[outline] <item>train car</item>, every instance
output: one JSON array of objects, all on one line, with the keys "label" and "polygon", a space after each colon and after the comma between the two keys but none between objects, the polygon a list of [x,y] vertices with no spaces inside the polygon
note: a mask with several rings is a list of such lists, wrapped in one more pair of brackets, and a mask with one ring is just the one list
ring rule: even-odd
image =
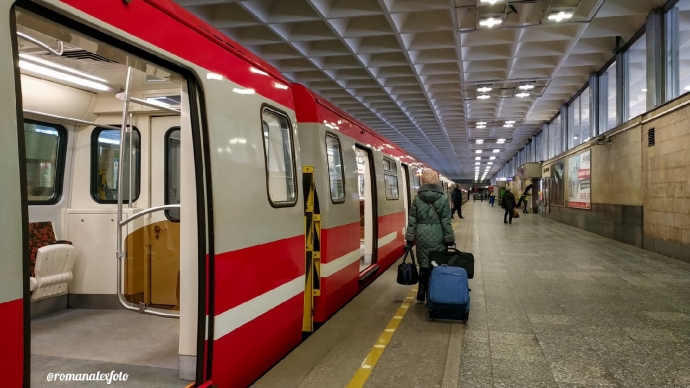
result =
[{"label": "train car", "polygon": [[[0,7],[0,84],[5,92],[0,109],[0,190],[3,258],[0,262],[1,367],[6,387],[29,386],[32,376],[42,381],[47,374],[88,365],[147,367],[146,377],[131,375],[129,383],[145,387],[145,378],[175,386],[245,387],[301,342],[306,319],[321,323],[397,259],[401,251],[406,205],[416,193],[420,164],[381,137],[303,87],[290,84],[276,69],[168,0],[94,2],[89,0],[1,1]],[[313,282],[305,294],[305,279],[313,271],[309,258],[311,229],[305,230],[306,205],[316,192],[322,226],[320,278],[314,316],[305,313],[305,301],[313,295]],[[339,152],[340,169],[335,168],[335,150]],[[314,186],[304,185],[310,173]]]},{"label": "train car", "polygon": [[293,88],[299,131],[299,136],[303,163],[315,167],[314,173],[321,214],[321,243],[320,268],[315,268],[313,281],[319,286],[314,302],[314,322],[323,322],[341,307],[376,276],[389,267],[403,252],[403,237],[410,197],[409,168],[404,162],[413,163],[413,159],[388,141],[304,86],[295,84]]}]

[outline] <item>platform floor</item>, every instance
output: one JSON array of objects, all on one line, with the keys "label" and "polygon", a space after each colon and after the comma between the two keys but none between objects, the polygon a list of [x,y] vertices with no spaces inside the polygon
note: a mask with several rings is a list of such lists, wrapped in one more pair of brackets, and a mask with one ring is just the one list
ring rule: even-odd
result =
[{"label": "platform floor", "polygon": [[[418,302],[412,302],[364,385],[370,387],[690,387],[690,267],[686,264],[531,214],[523,214],[510,225],[503,224],[503,210],[486,202],[470,201],[463,208],[464,220],[453,219],[459,248],[473,252],[476,259],[476,276],[470,282],[472,299],[470,319],[467,325],[428,320],[426,308]],[[394,265],[253,386],[257,387],[347,387],[377,341],[412,289],[395,283]]]}]

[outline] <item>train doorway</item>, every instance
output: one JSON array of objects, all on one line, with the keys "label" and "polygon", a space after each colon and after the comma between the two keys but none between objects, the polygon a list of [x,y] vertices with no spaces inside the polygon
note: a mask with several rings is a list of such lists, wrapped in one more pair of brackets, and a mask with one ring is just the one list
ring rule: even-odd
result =
[{"label": "train doorway", "polygon": [[44,386],[47,376],[58,371],[90,374],[114,370],[130,376],[127,382],[135,386],[185,386],[197,379],[199,300],[199,238],[196,205],[197,190],[191,116],[197,102],[187,97],[193,88],[186,77],[154,62],[141,59],[147,54],[135,54],[67,27],[59,15],[42,17],[29,10],[15,9],[20,74],[16,74],[24,120],[23,133],[26,158],[29,258],[29,293],[24,296],[32,316],[28,324],[31,348],[26,345],[32,386]]},{"label": "train doorway", "polygon": [[375,228],[376,217],[375,206],[376,197],[375,178],[373,167],[373,155],[369,150],[360,146],[356,146],[358,177],[358,187],[360,218],[360,273],[364,273],[368,269],[376,264],[376,253]]},{"label": "train doorway", "polygon": [[[405,213],[405,228],[406,230],[409,217],[409,209],[411,204],[410,181],[409,170],[408,165],[402,164],[402,174],[404,185],[403,190],[403,197]],[[403,235],[405,234],[405,230],[403,230]]]}]

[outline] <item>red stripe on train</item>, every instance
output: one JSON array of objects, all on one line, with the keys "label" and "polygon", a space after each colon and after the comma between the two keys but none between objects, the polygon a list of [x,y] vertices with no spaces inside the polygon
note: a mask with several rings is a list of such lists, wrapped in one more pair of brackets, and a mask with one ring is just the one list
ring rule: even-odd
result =
[{"label": "red stripe on train", "polygon": [[[294,103],[290,85],[275,69],[228,38],[214,28],[179,7],[170,1],[162,0],[153,1],[153,5],[143,1],[124,2],[119,1],[61,0],[69,5],[156,46],[208,70],[220,74],[241,86],[254,89],[260,95],[294,110]],[[262,68],[272,76],[250,72],[251,65]],[[276,86],[276,82],[283,84],[282,88]]]},{"label": "red stripe on train", "polygon": [[322,253],[322,264],[331,262],[352,252],[359,249],[360,245],[360,221],[327,229],[322,229],[321,233]]},{"label": "red stripe on train", "polygon": [[220,387],[247,387],[302,341],[302,314],[305,294],[301,293],[282,304],[222,337],[214,341],[213,374],[213,382]]},{"label": "red stripe on train", "polygon": [[304,241],[304,235],[303,235],[215,255],[215,315],[218,315],[230,309],[272,290],[305,274]]},{"label": "red stripe on train", "polygon": [[24,357],[23,328],[23,299],[0,303],[0,342],[0,364],[3,370],[2,379],[2,385],[8,387],[21,387],[23,382],[23,361]]},{"label": "red stripe on train", "polygon": [[321,295],[315,298],[314,307],[314,322],[325,322],[328,318],[334,314],[351,299],[356,295],[359,290],[358,280],[359,276],[359,259],[339,271],[326,278],[321,278]]}]

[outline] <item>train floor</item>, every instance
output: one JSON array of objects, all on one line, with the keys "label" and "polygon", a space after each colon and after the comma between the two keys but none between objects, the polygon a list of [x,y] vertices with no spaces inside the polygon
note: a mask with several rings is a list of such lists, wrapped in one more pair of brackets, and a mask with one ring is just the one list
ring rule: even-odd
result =
[{"label": "train floor", "polygon": [[107,386],[145,387],[150,388],[185,387],[191,382],[178,379],[178,356],[179,320],[143,315],[123,310],[67,309],[51,315],[33,319],[31,325],[31,388],[89,386],[98,383],[46,381],[49,373],[108,373],[112,371],[126,373],[129,377],[125,383],[115,382]]},{"label": "train floor", "polygon": [[465,219],[453,220],[458,248],[475,254],[475,277],[471,282],[471,310],[468,324],[429,320],[425,306],[411,299],[416,287],[396,285],[396,264],[355,298],[282,361],[255,383],[255,388],[380,387],[690,387],[690,265],[549,220],[535,214],[523,214],[510,225],[503,224],[503,209],[478,201],[471,201],[462,207]]}]

